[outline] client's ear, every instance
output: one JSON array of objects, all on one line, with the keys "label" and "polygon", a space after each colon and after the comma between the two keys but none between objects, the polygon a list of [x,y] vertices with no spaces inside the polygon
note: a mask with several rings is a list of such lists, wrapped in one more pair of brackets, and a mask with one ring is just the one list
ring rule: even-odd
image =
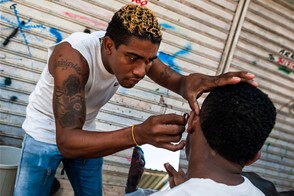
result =
[{"label": "client's ear", "polygon": [[192,134],[194,131],[199,129],[200,127],[200,120],[199,116],[196,115],[195,112],[191,111],[190,114],[188,121],[188,127],[187,129],[188,133]]},{"label": "client's ear", "polygon": [[261,154],[261,150],[259,151],[258,152],[253,159],[249,160],[245,165],[246,166],[250,165],[257,161],[259,158],[260,160]]}]

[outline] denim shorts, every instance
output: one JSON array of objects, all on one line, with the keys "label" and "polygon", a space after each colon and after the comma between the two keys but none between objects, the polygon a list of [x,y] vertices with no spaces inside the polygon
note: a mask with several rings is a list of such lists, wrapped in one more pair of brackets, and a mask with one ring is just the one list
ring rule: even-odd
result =
[{"label": "denim shorts", "polygon": [[56,171],[61,161],[63,161],[64,169],[74,190],[75,196],[83,195],[84,196],[102,196],[102,170],[103,158],[90,158],[68,159],[63,157],[60,153],[56,145],[37,141],[27,134],[26,134],[23,141],[22,148],[22,153],[17,173],[14,196],[44,196],[49,195]]}]

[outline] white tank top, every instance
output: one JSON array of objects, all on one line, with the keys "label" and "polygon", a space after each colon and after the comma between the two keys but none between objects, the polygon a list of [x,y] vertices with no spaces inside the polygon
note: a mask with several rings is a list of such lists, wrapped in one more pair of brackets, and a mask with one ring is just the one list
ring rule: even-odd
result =
[{"label": "white tank top", "polygon": [[[96,127],[95,123],[95,119],[101,107],[107,103],[114,94],[118,88],[119,84],[116,79],[115,75],[109,73],[105,68],[102,62],[101,55],[101,47],[100,40],[105,34],[105,32],[100,31],[89,34],[80,32],[74,33],[62,41],[70,43],[72,47],[80,52],[83,57],[87,60],[89,68],[89,77],[85,89],[86,115],[86,120],[83,129],[90,131],[95,131]],[[26,118],[22,126],[26,133],[33,137],[36,140],[52,144],[56,144],[56,139],[55,134],[56,134],[54,114],[53,113],[52,102],[54,83],[54,79],[49,72],[47,64],[44,69],[38,82],[34,90],[29,97],[29,103],[26,110]],[[48,48],[48,56],[47,63],[53,51],[53,50],[57,44]]]}]

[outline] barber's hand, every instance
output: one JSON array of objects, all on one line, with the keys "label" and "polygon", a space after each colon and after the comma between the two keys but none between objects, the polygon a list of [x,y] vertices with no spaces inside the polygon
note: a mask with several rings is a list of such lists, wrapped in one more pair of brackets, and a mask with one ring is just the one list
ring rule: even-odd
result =
[{"label": "barber's hand", "polygon": [[149,117],[146,121],[141,124],[135,126],[134,130],[135,136],[137,143],[141,145],[144,144],[148,144],[152,145],[156,147],[163,148],[168,150],[175,151],[182,149],[185,145],[185,141],[178,142],[182,139],[182,134],[185,130],[186,119],[182,115],[172,114],[162,114],[164,115],[153,116]]},{"label": "barber's hand", "polygon": [[199,97],[205,92],[211,91],[214,87],[227,85],[230,84],[235,84],[241,81],[244,81],[250,83],[254,86],[258,86],[258,84],[252,79],[255,77],[253,74],[246,72],[243,71],[239,72],[230,72],[216,76],[210,76],[198,73],[194,73],[187,76],[185,76],[184,82],[182,85],[183,88],[181,93],[183,97],[187,99],[189,104],[192,109],[192,110],[196,112],[196,114],[199,114],[199,106],[197,100],[198,96]]},{"label": "barber's hand", "polygon": [[181,184],[187,180],[186,175],[182,169],[180,168],[178,172],[175,170],[173,166],[168,163],[165,163],[164,166],[168,174],[169,178],[169,182],[170,188],[172,188],[180,184]]}]

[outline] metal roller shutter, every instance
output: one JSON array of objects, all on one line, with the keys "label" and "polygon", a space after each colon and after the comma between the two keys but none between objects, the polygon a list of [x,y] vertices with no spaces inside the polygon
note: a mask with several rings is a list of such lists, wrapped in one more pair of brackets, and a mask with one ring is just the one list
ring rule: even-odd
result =
[{"label": "metal roller shutter", "polygon": [[224,71],[246,70],[256,74],[256,81],[258,81],[262,90],[266,92],[273,101],[277,109],[277,119],[275,127],[262,149],[262,155],[261,159],[252,165],[246,168],[246,170],[253,171],[270,180],[274,183],[279,191],[293,189],[294,185],[294,177],[293,173],[294,159],[294,111],[294,90],[293,86],[294,78],[293,72],[294,68],[294,13],[293,4],[289,1],[281,1],[251,0],[248,6],[248,11],[244,10],[245,17],[237,42],[234,43],[231,51],[232,59],[227,64]]},{"label": "metal roller shutter", "polygon": [[[293,187],[293,154],[293,106],[293,73],[287,74],[278,70],[279,64],[268,59],[270,54],[276,59],[280,57],[291,62],[291,57],[284,56],[288,52],[293,52],[293,9],[288,9],[285,5],[270,1],[251,1],[239,37],[235,37],[244,6],[248,5],[248,1],[186,0],[148,0],[132,1],[147,6],[155,12],[163,29],[163,40],[158,55],[161,60],[182,74],[197,72],[213,75],[229,70],[249,70],[257,75],[258,81],[263,89],[270,94],[279,110],[278,121],[276,126],[264,149],[265,153],[260,162],[250,168],[274,179],[281,190]],[[97,0],[15,0],[11,1],[5,0],[0,2],[0,22],[1,26],[0,39],[1,44],[19,26],[18,32],[7,45],[0,48],[0,62],[1,66],[0,75],[1,86],[0,101],[1,112],[0,123],[0,144],[20,146],[23,135],[21,125],[25,117],[25,108],[28,102],[28,97],[39,78],[40,74],[46,63],[47,47],[66,37],[71,33],[88,29],[92,31],[99,30],[105,30],[114,12],[132,0],[111,0],[107,1]],[[186,101],[178,95],[159,86],[147,77],[132,89],[127,89],[120,88],[108,104],[103,107],[96,120],[98,130],[107,131],[128,126],[134,123],[141,123],[150,115],[166,113],[176,113],[181,114],[190,110]],[[110,156],[105,157],[104,172],[104,180],[108,195],[123,191],[127,176],[131,148]],[[182,150],[180,164],[185,169],[186,163]],[[21,21],[25,22],[24,26],[20,25]],[[204,96],[198,101],[202,103]],[[234,49],[234,43],[238,42]]]},{"label": "metal roller shutter", "polygon": [[[294,14],[293,3],[284,1],[251,0],[253,1],[240,1],[238,6],[243,8],[239,14],[237,9],[235,17],[232,27],[217,73],[221,73],[231,71],[247,70],[255,74],[262,90],[268,94],[275,104],[278,113],[275,127],[262,149],[262,155],[261,159],[252,165],[245,168],[245,171],[254,171],[275,184],[278,191],[292,190],[294,186],[293,164],[294,166],[294,144],[293,130],[294,124],[294,90],[293,86],[294,78],[293,74],[294,66]],[[181,151],[181,158],[180,166],[186,169],[187,167],[185,152]]]}]

